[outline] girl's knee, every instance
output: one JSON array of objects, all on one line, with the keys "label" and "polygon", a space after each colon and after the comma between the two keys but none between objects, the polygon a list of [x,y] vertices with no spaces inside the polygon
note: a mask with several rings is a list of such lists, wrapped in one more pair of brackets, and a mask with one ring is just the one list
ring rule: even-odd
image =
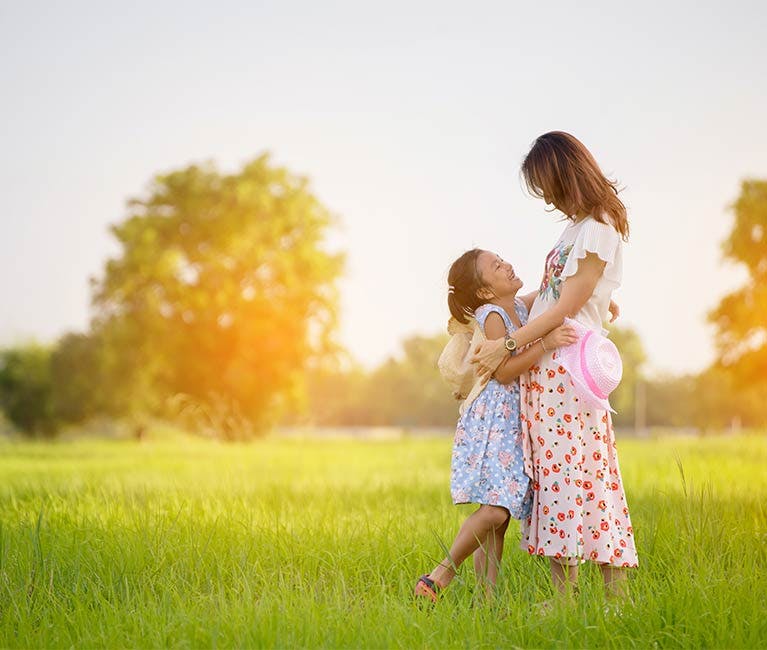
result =
[{"label": "girl's knee", "polygon": [[509,512],[504,508],[500,506],[482,505],[480,511],[484,519],[494,528],[500,528],[509,521]]}]

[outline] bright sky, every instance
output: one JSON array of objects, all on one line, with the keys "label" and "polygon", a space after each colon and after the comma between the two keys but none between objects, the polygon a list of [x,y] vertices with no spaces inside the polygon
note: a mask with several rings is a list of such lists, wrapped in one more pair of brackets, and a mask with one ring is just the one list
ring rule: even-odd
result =
[{"label": "bright sky", "polygon": [[343,283],[342,340],[361,361],[371,365],[396,352],[403,336],[440,331],[446,321],[446,271],[455,257],[474,244],[498,252],[512,262],[530,290],[540,281],[544,259],[563,225],[521,190],[518,165],[536,135],[555,128],[572,132],[589,147],[603,168],[623,182],[633,233],[625,255],[624,285],[616,296],[623,310],[622,322],[639,330],[654,369],[677,372],[700,369],[712,359],[712,338],[704,314],[745,275],[720,263],[720,244],[733,222],[727,207],[736,197],[743,177],[767,177],[767,39],[767,6],[762,2],[545,3],[413,1],[361,2],[153,2],[5,2],[0,5],[0,160],[2,237],[0,241],[0,343],[31,337],[50,341],[64,331],[88,326],[89,277],[100,273],[105,259],[117,251],[106,227],[125,216],[124,199],[142,193],[152,174],[210,158],[229,171],[266,149],[282,164],[311,178],[315,192],[345,225],[334,240],[349,252],[348,273]]}]

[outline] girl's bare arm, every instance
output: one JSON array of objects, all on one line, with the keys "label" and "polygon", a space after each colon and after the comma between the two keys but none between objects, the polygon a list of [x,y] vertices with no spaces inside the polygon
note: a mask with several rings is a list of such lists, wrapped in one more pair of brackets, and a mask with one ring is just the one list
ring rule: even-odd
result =
[{"label": "girl's bare arm", "polygon": [[[588,252],[586,257],[579,260],[576,273],[563,281],[561,285],[561,294],[557,303],[545,312],[515,332],[513,337],[519,348],[542,337],[563,323],[565,317],[571,317],[577,314],[591,296],[604,270],[605,264],[596,254]],[[497,340],[487,341],[475,349],[472,362],[477,364],[479,375],[493,373],[508,354],[505,349],[503,338]]]},{"label": "girl's bare arm", "polygon": [[577,340],[577,335],[569,328],[560,326],[537,342],[526,349],[513,355],[507,355],[495,371],[492,376],[501,383],[507,384],[513,382],[539,360],[544,354],[557,348],[569,345]]}]

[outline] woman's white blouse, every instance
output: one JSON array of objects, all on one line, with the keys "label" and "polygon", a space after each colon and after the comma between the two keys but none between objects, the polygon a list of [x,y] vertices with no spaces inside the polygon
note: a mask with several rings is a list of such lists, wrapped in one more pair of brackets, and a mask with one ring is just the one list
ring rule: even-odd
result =
[{"label": "woman's white blouse", "polygon": [[620,235],[612,225],[599,222],[589,217],[578,222],[570,222],[547,257],[543,279],[530,313],[529,320],[533,319],[554,305],[559,298],[561,283],[577,272],[579,260],[585,258],[588,253],[594,253],[606,263],[603,274],[597,283],[592,295],[575,318],[589,329],[600,330],[604,321],[608,318],[608,310],[612,292],[620,286],[622,278],[622,249],[623,243]]}]

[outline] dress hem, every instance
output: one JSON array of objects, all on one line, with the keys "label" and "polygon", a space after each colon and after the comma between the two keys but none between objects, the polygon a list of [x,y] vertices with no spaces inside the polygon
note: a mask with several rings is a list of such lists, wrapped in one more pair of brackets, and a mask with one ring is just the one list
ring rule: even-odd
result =
[{"label": "dress hem", "polygon": [[472,500],[467,500],[457,501],[453,500],[453,505],[484,505],[500,507],[506,510],[511,518],[521,521],[530,516],[530,513],[526,511],[518,515],[514,514],[513,509],[502,503],[492,503],[486,502],[480,499]]},{"label": "dress hem", "polygon": [[[553,559],[575,559],[580,563],[590,562],[597,565],[606,565],[618,568],[638,568],[638,560],[634,562],[619,562],[600,560],[598,557],[594,559],[586,557],[582,554],[570,556],[566,556],[559,553],[551,553],[541,552],[542,549],[537,550],[533,549],[528,545],[527,548],[523,548],[530,556],[543,557],[547,557]],[[522,544],[524,547],[524,539]]]}]

